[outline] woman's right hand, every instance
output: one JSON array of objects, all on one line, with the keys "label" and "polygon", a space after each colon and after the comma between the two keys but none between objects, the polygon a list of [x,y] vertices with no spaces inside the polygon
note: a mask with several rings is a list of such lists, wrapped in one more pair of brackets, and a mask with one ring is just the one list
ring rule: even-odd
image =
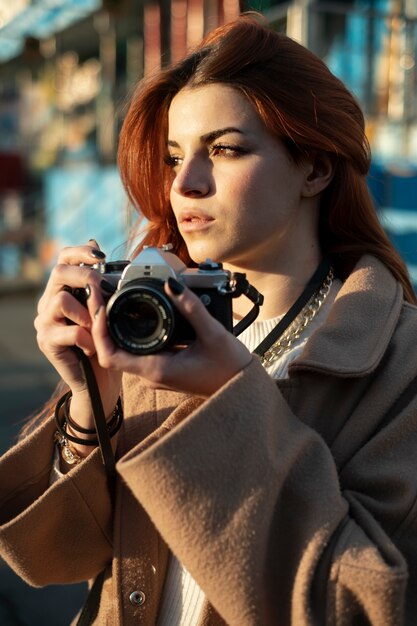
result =
[{"label": "woman's right hand", "polygon": [[[106,258],[94,240],[90,240],[86,246],[68,247],[62,250],[58,258],[57,264],[52,271],[46,287],[38,305],[38,314],[34,323],[37,333],[37,340],[40,349],[72,391],[71,414],[74,420],[81,426],[90,428],[93,423],[88,391],[76,353],[73,348],[77,346],[89,357],[96,377],[106,415],[111,415],[119,396],[121,383],[121,373],[103,369],[98,364],[94,342],[91,335],[91,317],[87,307],[76,299],[69,289],[90,287],[92,296],[95,300],[94,305],[100,306],[105,300],[99,295],[104,292],[102,275],[90,266]],[[86,265],[80,267],[81,262]]]}]

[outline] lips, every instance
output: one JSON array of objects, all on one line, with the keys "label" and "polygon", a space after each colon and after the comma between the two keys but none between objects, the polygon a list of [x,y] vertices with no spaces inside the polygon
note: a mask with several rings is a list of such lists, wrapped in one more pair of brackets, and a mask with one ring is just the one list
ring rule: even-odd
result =
[{"label": "lips", "polygon": [[178,222],[181,233],[195,233],[199,231],[203,231],[209,228],[214,222],[214,218],[207,214],[200,211],[192,210],[188,210],[180,213],[178,217]]},{"label": "lips", "polygon": [[198,211],[190,210],[192,211],[188,211],[180,212],[178,219],[179,224],[190,223],[208,222],[213,221],[214,218],[205,213]]}]

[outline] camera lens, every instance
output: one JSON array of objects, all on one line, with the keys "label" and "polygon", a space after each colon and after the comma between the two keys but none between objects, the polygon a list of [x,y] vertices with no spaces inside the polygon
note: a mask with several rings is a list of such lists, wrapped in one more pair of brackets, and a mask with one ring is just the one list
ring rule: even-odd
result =
[{"label": "camera lens", "polygon": [[133,285],[121,290],[110,299],[107,310],[108,324],[110,333],[117,344],[124,349],[136,354],[148,354],[156,352],[166,346],[172,334],[175,314],[172,305],[163,290],[163,283],[161,283],[161,289],[150,286],[140,285]]},{"label": "camera lens", "polygon": [[162,326],[159,311],[148,302],[142,301],[136,302],[135,299],[129,299],[119,314],[118,324],[123,328],[123,332],[125,336],[134,337],[140,342],[147,341],[155,336],[158,336]]}]

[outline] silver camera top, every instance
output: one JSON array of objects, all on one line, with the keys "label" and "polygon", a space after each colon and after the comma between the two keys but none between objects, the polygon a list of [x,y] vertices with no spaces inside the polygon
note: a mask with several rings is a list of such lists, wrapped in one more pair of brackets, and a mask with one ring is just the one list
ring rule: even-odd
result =
[{"label": "silver camera top", "polygon": [[166,281],[170,276],[178,280],[182,280],[189,288],[197,287],[204,288],[208,287],[221,289],[230,281],[230,273],[222,268],[221,264],[212,261],[208,259],[197,268],[187,268],[185,264],[174,254],[169,251],[173,247],[168,245],[161,248],[151,247],[145,247],[137,257],[130,263],[126,267],[123,271],[118,284],[118,289],[120,289],[133,280],[144,278],[152,278]]}]

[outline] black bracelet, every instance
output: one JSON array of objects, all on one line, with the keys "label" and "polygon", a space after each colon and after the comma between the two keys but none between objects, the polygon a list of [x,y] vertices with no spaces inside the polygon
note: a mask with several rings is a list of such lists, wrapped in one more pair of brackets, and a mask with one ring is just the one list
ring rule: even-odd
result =
[{"label": "black bracelet", "polygon": [[[95,446],[99,445],[99,441],[98,438],[88,439],[76,437],[67,433],[66,426],[69,423],[66,418],[65,409],[63,413],[63,419],[60,415],[61,409],[68,400],[68,396],[71,397],[71,392],[68,392],[59,399],[55,409],[54,417],[57,429],[61,436],[67,440],[80,445]],[[108,435],[111,439],[118,431],[123,423],[123,411],[120,397],[119,396],[114,414],[110,422],[115,424],[109,430]]]},{"label": "black bracelet", "polygon": [[[96,429],[87,429],[80,426],[74,422],[70,415],[70,401],[72,397],[72,393],[68,392],[65,399],[64,406],[64,410],[65,420],[72,430],[83,434],[90,435],[96,435]],[[107,428],[109,432],[110,432],[117,421],[119,414],[121,410],[121,406],[119,404],[120,398],[113,412],[111,419],[107,423]]]}]

